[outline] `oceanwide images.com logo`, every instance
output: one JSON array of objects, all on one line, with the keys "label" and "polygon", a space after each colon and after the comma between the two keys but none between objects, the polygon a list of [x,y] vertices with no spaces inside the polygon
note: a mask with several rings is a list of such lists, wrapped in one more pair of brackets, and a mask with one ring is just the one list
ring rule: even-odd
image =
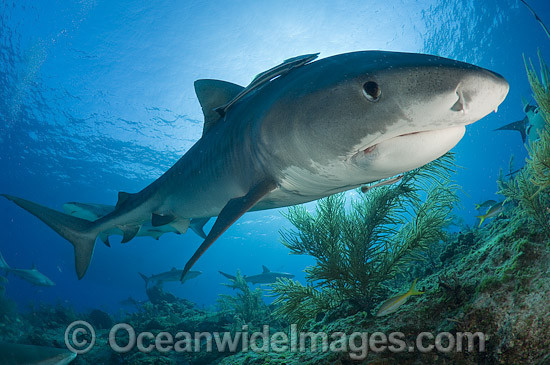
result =
[{"label": "oceanwide images.com logo", "polygon": [[235,332],[159,332],[155,334],[151,332],[138,332],[128,323],[115,324],[104,339],[98,338],[92,325],[84,321],[75,321],[68,326],[65,332],[65,343],[68,349],[78,354],[84,354],[90,351],[98,341],[106,341],[112,350],[118,353],[127,353],[134,350],[146,353],[157,351],[161,353],[176,352],[210,352],[214,351],[232,353],[253,351],[258,353],[265,352],[281,353],[286,352],[336,352],[347,353],[352,360],[364,360],[370,352],[378,353],[387,351],[396,353],[403,352],[418,352],[423,353],[435,351],[442,352],[484,352],[486,337],[482,332],[458,332],[454,334],[443,332],[436,334],[429,332],[420,332],[413,342],[401,332],[384,333],[380,332],[353,332],[349,334],[342,332],[299,332],[296,325],[292,324],[288,332],[272,332],[268,325],[262,326],[262,331],[251,332],[247,325],[242,326],[242,330]]}]

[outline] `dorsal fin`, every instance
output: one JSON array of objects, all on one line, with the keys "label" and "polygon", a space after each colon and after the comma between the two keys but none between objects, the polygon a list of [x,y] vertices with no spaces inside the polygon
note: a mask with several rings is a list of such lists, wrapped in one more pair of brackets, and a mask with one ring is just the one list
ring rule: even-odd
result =
[{"label": "dorsal fin", "polygon": [[244,88],[244,87],[225,81],[209,79],[201,79],[194,82],[194,85],[196,94],[204,114],[204,120],[203,135],[207,133],[209,129],[219,121],[222,117],[213,109],[227,103],[238,95]]},{"label": "dorsal fin", "polygon": [[122,191],[118,193],[118,200],[116,204],[116,208],[114,209],[117,209],[127,201],[131,196],[135,195],[135,194],[124,192],[122,192]]},{"label": "dorsal fin", "polygon": [[263,271],[263,273],[266,273],[271,271],[264,265],[262,265]]}]

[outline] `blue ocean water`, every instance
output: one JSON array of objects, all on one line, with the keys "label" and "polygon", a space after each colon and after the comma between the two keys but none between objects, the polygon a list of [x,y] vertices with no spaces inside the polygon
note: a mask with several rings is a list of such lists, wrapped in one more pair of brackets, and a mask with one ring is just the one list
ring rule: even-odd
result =
[{"label": "blue ocean water", "polygon": [[[523,118],[521,98],[531,98],[521,54],[536,59],[537,47],[550,60],[550,41],[531,13],[519,0],[345,1],[220,2],[216,1],[100,1],[42,2],[5,0],[0,7],[0,192],[19,196],[58,209],[67,201],[115,204],[118,191],[137,192],[161,175],[202,136],[202,113],[192,85],[198,78],[214,78],[246,85],[259,73],[297,55],[320,52],[320,57],[367,49],[430,53],[480,65],[501,74],[510,82],[510,93],[497,112],[470,126],[455,151],[461,168],[455,178],[462,187],[461,206],[456,212],[470,227],[476,223],[474,204],[495,197],[499,168],[507,172],[510,156],[514,154],[517,168],[522,165],[527,153],[517,133],[492,131],[498,127]],[[181,236],[166,234],[158,241],[143,237],[122,245],[113,237],[111,249],[98,243],[88,274],[80,282],[74,274],[73,247],[45,225],[7,200],[0,200],[0,251],[9,264],[20,269],[34,265],[56,283],[56,287],[35,287],[12,276],[6,292],[24,310],[29,302],[65,303],[78,309],[103,308],[114,314],[120,307],[119,301],[129,296],[145,300],[144,284],[137,272],[148,275],[183,266],[202,240],[191,232]],[[314,261],[306,257],[292,256],[279,241],[279,229],[291,227],[281,213],[285,209],[248,213],[232,226],[193,267],[204,274],[184,284],[168,284],[165,289],[206,307],[213,304],[220,293],[231,293],[218,270],[233,273],[238,269],[245,274],[259,273],[263,264],[273,270],[291,272],[304,283],[303,269]],[[550,24],[550,3],[545,0],[530,0],[530,4],[546,24]]]}]

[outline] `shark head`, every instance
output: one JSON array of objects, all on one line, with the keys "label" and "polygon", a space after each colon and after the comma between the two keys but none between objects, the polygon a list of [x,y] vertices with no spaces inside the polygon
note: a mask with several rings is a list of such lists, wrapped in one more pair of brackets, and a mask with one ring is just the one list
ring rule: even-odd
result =
[{"label": "shark head", "polygon": [[465,126],[475,122],[495,110],[507,95],[509,85],[502,76],[477,66],[431,55],[373,51],[366,51],[338,55],[314,62],[295,70],[287,76],[276,79],[255,95],[256,99],[269,98],[274,101],[265,116],[259,133],[264,145],[269,145],[275,156],[270,156],[284,173],[280,180],[281,187],[290,191],[296,186],[310,185],[312,194],[324,195],[390,176],[419,167],[443,155],[456,145],[465,133]]}]

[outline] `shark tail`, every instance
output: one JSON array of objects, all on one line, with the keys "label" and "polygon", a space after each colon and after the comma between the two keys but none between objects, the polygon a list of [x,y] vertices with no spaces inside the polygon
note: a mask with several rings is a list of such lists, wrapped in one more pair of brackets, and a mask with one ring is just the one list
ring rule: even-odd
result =
[{"label": "shark tail", "polygon": [[9,270],[11,269],[9,265],[7,263],[3,257],[1,253],[0,254],[0,269],[5,270]]},{"label": "shark tail", "polygon": [[227,278],[231,280],[236,280],[236,277],[229,274],[225,273],[221,271],[219,271],[220,274]]},{"label": "shark tail", "polygon": [[99,233],[94,228],[94,222],[74,217],[57,211],[27,200],[13,196],[2,194],[2,195],[41,220],[60,235],[67,240],[74,246],[75,254],[75,267],[78,278],[81,279],[85,274],[89,266],[94,249],[96,238]]},{"label": "shark tail", "polygon": [[513,122],[499,128],[495,129],[495,131],[502,130],[510,130],[517,131],[521,134],[523,142],[525,143],[527,138],[526,131],[526,127],[529,120],[526,116],[525,118],[519,121]]},{"label": "shark tail", "polygon": [[149,278],[145,275],[139,272],[138,273],[142,278],[145,282],[146,286],[149,280]]}]

